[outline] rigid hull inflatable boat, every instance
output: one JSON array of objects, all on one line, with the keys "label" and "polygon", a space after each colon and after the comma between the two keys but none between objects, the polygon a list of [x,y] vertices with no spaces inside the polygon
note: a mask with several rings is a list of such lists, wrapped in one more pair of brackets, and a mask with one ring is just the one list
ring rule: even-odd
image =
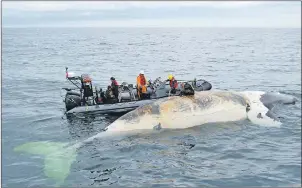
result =
[{"label": "rigid hull inflatable boat", "polygon": [[64,99],[66,110],[66,115],[73,114],[81,113],[98,114],[115,114],[126,113],[135,109],[140,106],[150,103],[160,98],[172,96],[189,95],[194,95],[194,91],[204,91],[209,90],[213,87],[210,83],[202,79],[198,80],[195,79],[190,81],[186,81],[178,80],[178,86],[175,94],[171,94],[171,89],[169,84],[162,82],[160,78],[155,79],[155,81],[149,81],[147,88],[147,94],[143,99],[139,99],[137,89],[132,84],[122,83],[119,87],[119,93],[118,98],[110,99],[106,99],[105,92],[100,89],[92,87],[92,81],[88,74],[83,74],[79,77],[80,76],[74,76],[72,77],[68,76],[67,67],[66,70],[66,78],[78,88],[74,88],[76,89],[64,88],[66,91],[65,99]]}]

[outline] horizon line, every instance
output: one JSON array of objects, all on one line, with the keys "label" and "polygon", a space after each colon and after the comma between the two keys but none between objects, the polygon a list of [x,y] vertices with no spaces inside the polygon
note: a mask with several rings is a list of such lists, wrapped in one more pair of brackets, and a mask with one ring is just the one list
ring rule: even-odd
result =
[{"label": "horizon line", "polygon": [[32,26],[27,26],[29,25],[22,26],[18,25],[16,26],[2,25],[1,28],[210,28],[215,28],[219,29],[219,28],[223,29],[224,28],[230,28],[247,29],[245,28],[253,29],[251,28],[258,29],[301,29],[301,26],[296,26],[298,27],[292,26],[294,27],[289,26],[281,27],[275,27],[267,26],[269,27],[257,26],[79,26],[38,26],[40,25]]}]

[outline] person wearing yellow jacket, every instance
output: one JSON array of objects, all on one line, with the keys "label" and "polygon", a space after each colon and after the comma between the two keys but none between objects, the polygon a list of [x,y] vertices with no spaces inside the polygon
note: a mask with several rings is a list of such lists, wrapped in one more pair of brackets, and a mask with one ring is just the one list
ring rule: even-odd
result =
[{"label": "person wearing yellow jacket", "polygon": [[176,93],[176,90],[178,86],[178,83],[174,76],[171,74],[169,74],[168,77],[169,78],[165,81],[169,81],[169,84],[171,89],[171,93],[174,94]]},{"label": "person wearing yellow jacket", "polygon": [[147,92],[147,80],[145,76],[144,77],[144,72],[145,71],[141,70],[139,76],[137,78],[137,90],[139,99],[145,98],[144,97]]}]

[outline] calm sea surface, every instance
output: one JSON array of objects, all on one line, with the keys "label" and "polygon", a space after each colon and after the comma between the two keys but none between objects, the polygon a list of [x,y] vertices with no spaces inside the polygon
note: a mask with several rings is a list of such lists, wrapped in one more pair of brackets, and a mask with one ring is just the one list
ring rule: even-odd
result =
[{"label": "calm sea surface", "polygon": [[283,124],[280,128],[259,126],[247,121],[207,125],[181,130],[170,130],[157,134],[129,136],[119,141],[109,140],[96,141],[92,144],[80,149],[77,157],[63,186],[129,186],[196,186],[285,186],[301,184],[301,29],[252,29],[130,28],[32,28],[28,29],[4,28],[2,38],[2,187],[13,187],[54,186],[55,182],[47,178],[43,172],[44,156],[14,153],[13,148],[18,145],[33,141],[70,142],[87,138],[98,133],[117,118],[96,117],[67,119],[64,115],[63,92],[60,88],[71,86],[65,79],[65,67],[78,74],[85,73],[91,74],[94,84],[99,87],[106,87],[109,83],[109,77],[114,76],[118,82],[126,81],[133,84],[140,70],[144,69],[147,79],[154,79],[158,76],[167,77],[168,73],[173,72],[177,79],[191,79],[195,77],[205,79],[213,85],[213,89],[234,90],[275,91],[293,95],[300,101],[295,105],[276,108],[276,112],[281,118]]}]

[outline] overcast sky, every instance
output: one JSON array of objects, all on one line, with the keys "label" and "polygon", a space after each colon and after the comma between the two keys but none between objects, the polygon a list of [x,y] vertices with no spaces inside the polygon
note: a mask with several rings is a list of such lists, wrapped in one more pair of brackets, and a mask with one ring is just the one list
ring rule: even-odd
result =
[{"label": "overcast sky", "polygon": [[285,1],[281,2],[275,1],[270,2],[260,1],[249,2],[245,1],[225,1],[217,2],[211,1],[207,2],[203,1],[163,2],[156,2],[158,1],[148,2],[137,1],[131,2],[108,2],[95,1],[87,2],[81,1],[45,2],[39,1],[23,2],[10,2],[6,1],[2,3],[2,25],[12,27],[16,26],[21,27],[41,26],[46,27],[64,27],[85,26],[108,27],[270,27],[293,28],[301,28],[301,2]]}]

